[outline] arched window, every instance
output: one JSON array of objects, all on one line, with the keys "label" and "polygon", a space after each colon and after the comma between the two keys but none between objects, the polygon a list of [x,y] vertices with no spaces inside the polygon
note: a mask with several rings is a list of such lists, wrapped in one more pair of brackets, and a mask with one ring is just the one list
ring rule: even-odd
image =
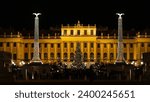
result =
[{"label": "arched window", "polygon": [[47,60],[48,58],[48,54],[46,53],[44,53],[44,59]]},{"label": "arched window", "polygon": [[61,57],[60,53],[57,53],[57,60],[60,60],[61,58]]},{"label": "arched window", "polygon": [[126,61],[127,59],[127,53],[124,53],[123,55],[125,59]]},{"label": "arched window", "polygon": [[112,53],[110,53],[110,60],[111,62],[114,58],[114,54]]},{"label": "arched window", "polygon": [[32,51],[31,56],[31,60],[33,57],[34,53]]},{"label": "arched window", "polygon": [[100,62],[100,53],[97,53],[97,62]]},{"label": "arched window", "polygon": [[70,53],[70,61],[73,61],[74,59],[74,53]]},{"label": "arched window", "polygon": [[24,53],[24,60],[26,61],[30,60],[28,58],[28,53]]},{"label": "arched window", "polygon": [[83,59],[86,63],[87,59],[87,53],[84,53]]},{"label": "arched window", "polygon": [[107,53],[104,53],[104,60],[107,60]]},{"label": "arched window", "polygon": [[50,55],[50,59],[53,60],[54,60],[54,53],[51,53]]},{"label": "arched window", "polygon": [[94,53],[90,53],[90,61],[94,61]]},{"label": "arched window", "polygon": [[67,61],[67,53],[64,53],[64,61]]}]

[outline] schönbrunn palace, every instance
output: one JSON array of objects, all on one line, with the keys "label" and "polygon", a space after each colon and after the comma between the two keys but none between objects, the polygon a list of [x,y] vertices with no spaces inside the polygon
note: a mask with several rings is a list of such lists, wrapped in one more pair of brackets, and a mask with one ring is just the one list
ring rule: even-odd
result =
[{"label": "sch\u00f6nbrunn palace", "polygon": [[[100,35],[95,34],[97,33],[97,29],[96,24],[94,25],[86,25],[80,24],[79,20],[78,23],[73,25],[61,25],[61,30],[60,35],[54,34],[56,35],[52,36],[49,34],[43,35],[45,34],[40,34],[39,44],[40,48],[40,57],[43,63],[47,63],[60,61],[64,62],[69,63],[73,61],[77,43],[78,43],[79,41],[82,54],[82,58],[84,62],[88,63],[99,62],[110,63],[114,63],[116,59],[117,55],[117,48],[118,38],[117,33],[112,34],[114,35],[105,34],[101,31]],[[17,64],[22,61],[28,62],[32,59],[33,55],[34,39],[33,34],[28,36],[24,36],[19,32],[16,34],[11,34],[13,33],[7,34],[5,33],[0,35],[0,51],[9,52],[11,53],[11,57],[13,61]],[[142,34],[138,31],[133,38],[128,35],[123,33],[123,45],[124,57],[127,62],[129,62],[133,60],[142,60],[142,54],[146,52],[150,52],[150,37],[146,32]]]}]

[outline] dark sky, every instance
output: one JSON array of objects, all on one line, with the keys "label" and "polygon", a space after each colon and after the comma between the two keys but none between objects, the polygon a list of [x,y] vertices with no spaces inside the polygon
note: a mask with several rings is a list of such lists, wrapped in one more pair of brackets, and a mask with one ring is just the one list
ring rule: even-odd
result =
[{"label": "dark sky", "polygon": [[139,1],[140,0],[135,0],[135,2],[132,1],[134,0],[65,0],[14,0],[5,0],[1,3],[0,10],[1,14],[0,15],[0,26],[3,27],[7,28],[11,27],[16,29],[20,29],[24,28],[28,29],[32,29],[34,25],[34,15],[31,14],[34,12],[41,12],[42,14],[40,17],[40,27],[44,29],[48,29],[50,26],[54,26],[58,25],[59,26],[62,24],[72,24],[77,23],[77,20],[80,20],[81,23],[86,24],[97,24],[97,26],[101,25],[104,26],[108,26],[108,28],[116,29],[117,27],[117,18],[118,18],[115,13],[118,12],[124,12],[125,14],[123,17],[123,25],[124,29],[133,29],[131,28],[139,29],[150,28],[150,5],[148,1],[147,2],[143,0]]}]

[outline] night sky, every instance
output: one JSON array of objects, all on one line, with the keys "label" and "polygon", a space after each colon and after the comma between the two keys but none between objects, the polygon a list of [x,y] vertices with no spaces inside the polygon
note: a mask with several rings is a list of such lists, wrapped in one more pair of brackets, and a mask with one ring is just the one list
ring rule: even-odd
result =
[{"label": "night sky", "polygon": [[118,16],[116,16],[117,11],[118,12],[124,12],[125,14],[123,17],[123,25],[124,29],[130,29],[134,28],[137,29],[141,29],[150,28],[150,5],[149,3],[142,0],[142,2],[139,2],[139,0],[135,0],[135,2],[134,2],[130,0],[82,0],[54,0],[56,1],[50,0],[5,0],[1,2],[0,11],[0,27],[5,28],[14,28],[18,30],[24,28],[29,29],[33,29],[34,23],[34,15],[31,14],[34,12],[41,12],[42,14],[40,17],[40,28],[44,29],[48,29],[51,26],[59,26],[62,24],[76,24],[78,19],[83,24],[97,24],[97,26],[108,26],[108,28],[112,29],[116,29],[117,27],[117,20]]}]

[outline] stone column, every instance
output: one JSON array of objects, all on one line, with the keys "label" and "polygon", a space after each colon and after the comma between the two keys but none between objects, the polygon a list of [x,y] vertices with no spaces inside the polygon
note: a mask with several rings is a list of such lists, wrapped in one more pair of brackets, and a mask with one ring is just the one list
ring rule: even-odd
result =
[{"label": "stone column", "polygon": [[90,42],[88,42],[87,45],[88,50],[87,53],[87,59],[89,63],[90,61]]},{"label": "stone column", "polygon": [[67,48],[68,56],[67,54],[68,58],[67,57],[69,63],[70,59],[70,42],[67,42]]},{"label": "stone column", "polygon": [[144,51],[147,52],[148,52],[148,43],[144,43]]},{"label": "stone column", "polygon": [[13,58],[13,42],[11,42],[10,45],[10,49],[12,60]]},{"label": "stone column", "polygon": [[31,59],[31,43],[28,43],[28,59]]},{"label": "stone column", "polygon": [[76,42],[74,42],[74,54],[76,50]]},{"label": "stone column", "polygon": [[82,41],[81,44],[81,52],[83,56],[83,50],[84,48],[83,47],[84,45]]},{"label": "stone column", "polygon": [[130,47],[128,42],[127,44],[127,60],[131,59],[130,58]]},{"label": "stone column", "polygon": [[48,50],[47,48],[48,52],[48,60],[50,60],[50,43],[48,43]]},{"label": "stone column", "polygon": [[96,63],[97,59],[97,49],[96,42],[94,42],[94,60]]},{"label": "stone column", "polygon": [[20,61],[21,58],[19,57],[21,57],[20,54],[21,51],[20,44],[21,43],[17,42],[16,46],[17,50],[17,54],[16,52],[17,56],[17,62]]},{"label": "stone column", "polygon": [[108,42],[107,47],[107,61],[110,62],[110,44]]},{"label": "stone column", "polygon": [[114,58],[116,61],[117,53],[117,45],[118,44],[114,43]]},{"label": "stone column", "polygon": [[44,43],[41,43],[41,60],[44,60]]},{"label": "stone column", "polygon": [[137,59],[140,60],[141,58],[141,43],[138,43],[138,48],[137,46],[138,50],[138,55]]},{"label": "stone column", "polygon": [[104,48],[104,44],[102,44],[104,43],[100,44],[101,50],[100,48],[101,56],[101,60],[103,63],[104,59],[104,50],[103,52]]},{"label": "stone column", "polygon": [[57,61],[57,43],[54,43],[54,61]]},{"label": "stone column", "polygon": [[22,51],[22,60],[24,60],[24,46],[25,48],[24,43],[22,43],[22,49],[21,47]]},{"label": "stone column", "polygon": [[136,43],[133,44],[134,55],[134,59],[137,60],[138,58],[138,54],[137,49],[140,49],[138,48],[137,47]]},{"label": "stone column", "polygon": [[64,44],[65,43],[61,42],[61,55],[62,63],[64,60]]},{"label": "stone column", "polygon": [[4,49],[3,49],[5,53],[6,49],[6,42],[3,43]]}]

